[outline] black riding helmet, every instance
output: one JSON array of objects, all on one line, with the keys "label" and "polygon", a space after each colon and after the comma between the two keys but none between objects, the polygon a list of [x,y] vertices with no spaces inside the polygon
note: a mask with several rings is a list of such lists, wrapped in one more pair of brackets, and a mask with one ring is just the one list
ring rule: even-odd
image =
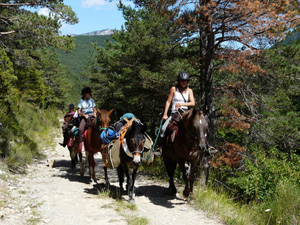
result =
[{"label": "black riding helmet", "polygon": [[69,104],[69,109],[74,109],[75,108],[74,104]]},{"label": "black riding helmet", "polygon": [[178,81],[181,80],[185,80],[189,81],[190,77],[190,75],[186,72],[180,72],[178,75],[177,79]]},{"label": "black riding helmet", "polygon": [[82,96],[87,93],[90,93],[91,95],[92,91],[90,87],[84,87],[81,92]]}]

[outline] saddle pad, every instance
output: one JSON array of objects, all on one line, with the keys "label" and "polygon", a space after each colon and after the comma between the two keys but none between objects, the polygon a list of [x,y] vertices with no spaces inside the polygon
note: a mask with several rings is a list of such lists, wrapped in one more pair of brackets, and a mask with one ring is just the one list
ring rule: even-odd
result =
[{"label": "saddle pad", "polygon": [[119,139],[117,139],[104,147],[102,151],[102,156],[103,166],[105,166],[110,169],[112,169],[117,168],[120,164],[121,160],[120,159],[120,143]]},{"label": "saddle pad", "polygon": [[133,155],[130,151],[127,144],[126,138],[124,138],[122,142],[122,146],[125,153],[126,153],[128,157],[133,158]]},{"label": "saddle pad", "polygon": [[[154,161],[154,153],[150,151],[152,149],[153,143],[153,142],[150,136],[146,133],[145,132],[144,138],[145,136],[144,150],[142,154],[142,162],[143,166],[147,167],[148,166],[152,166],[152,165]],[[150,159],[146,160],[148,156],[150,157],[148,158]]]},{"label": "saddle pad", "polygon": [[145,136],[144,151],[148,151],[152,148],[153,142],[150,136],[146,133],[145,132],[144,138]]}]

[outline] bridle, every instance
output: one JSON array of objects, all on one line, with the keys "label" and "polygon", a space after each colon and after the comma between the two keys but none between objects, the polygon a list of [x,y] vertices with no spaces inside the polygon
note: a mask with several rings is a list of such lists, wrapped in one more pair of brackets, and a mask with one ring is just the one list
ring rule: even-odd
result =
[{"label": "bridle", "polygon": [[[192,153],[196,151],[198,151],[198,145],[197,147],[198,141],[198,134],[193,134],[191,130],[186,126],[186,124],[181,121],[182,126],[183,124],[184,129],[184,131],[188,133],[192,140],[194,140],[193,145],[192,143],[192,148],[188,148],[185,143],[183,139],[181,133],[182,135],[183,130],[179,128],[181,127],[179,126],[178,132],[178,136],[179,140],[181,143],[184,149],[187,153]],[[206,144],[206,142],[205,135],[204,140]],[[202,121],[200,115],[200,121],[198,122]],[[201,136],[200,134],[200,140],[201,138],[202,140]]]}]

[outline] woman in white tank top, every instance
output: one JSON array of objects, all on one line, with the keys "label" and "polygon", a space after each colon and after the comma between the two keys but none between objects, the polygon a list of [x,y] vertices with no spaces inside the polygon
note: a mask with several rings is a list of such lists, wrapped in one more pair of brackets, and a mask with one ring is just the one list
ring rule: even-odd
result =
[{"label": "woman in white tank top", "polygon": [[195,101],[192,89],[191,90],[188,86],[189,78],[189,74],[185,72],[179,72],[177,80],[178,80],[178,84],[174,87],[171,88],[168,98],[166,102],[164,111],[163,118],[162,118],[165,122],[161,130],[161,137],[164,137],[164,134],[167,126],[172,116],[168,117],[168,111],[171,105],[171,115],[177,112],[178,108],[180,108],[184,110],[186,110],[190,107],[196,106],[195,105]]}]

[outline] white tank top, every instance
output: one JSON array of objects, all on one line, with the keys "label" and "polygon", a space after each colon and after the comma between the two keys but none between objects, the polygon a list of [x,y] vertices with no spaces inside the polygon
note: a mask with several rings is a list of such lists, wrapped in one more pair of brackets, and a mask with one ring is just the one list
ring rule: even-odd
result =
[{"label": "white tank top", "polygon": [[[176,107],[175,107],[177,103],[185,103],[184,99],[185,98],[186,102],[189,102],[189,95],[188,90],[184,93],[181,94],[178,88],[176,88],[176,90],[172,100],[171,111],[173,113],[175,113],[177,111]],[[188,109],[188,107],[186,106],[181,106],[180,108],[184,109]],[[184,98],[182,97],[184,96]]]}]

